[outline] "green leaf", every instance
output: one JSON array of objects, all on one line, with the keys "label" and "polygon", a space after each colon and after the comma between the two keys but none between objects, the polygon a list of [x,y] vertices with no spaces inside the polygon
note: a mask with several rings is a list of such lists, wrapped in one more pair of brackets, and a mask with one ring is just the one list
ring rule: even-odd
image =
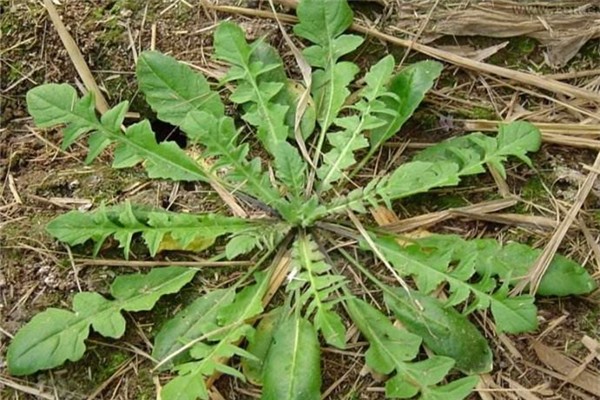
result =
[{"label": "green leaf", "polygon": [[[218,328],[217,317],[219,310],[223,307],[232,303],[235,297],[235,291],[226,289],[218,289],[212,291],[201,297],[179,312],[163,326],[155,338],[152,356],[156,360],[161,361],[168,356],[180,349],[189,342],[213,331]],[[189,360],[187,352],[173,358],[170,362],[163,365],[169,367]]]},{"label": "green leaf", "polygon": [[391,374],[396,368],[396,364],[412,360],[418,355],[421,343],[420,337],[405,330],[394,327],[387,317],[378,310],[366,302],[358,299],[353,299],[346,302],[348,308],[348,312],[353,322],[369,342],[370,346],[365,355],[366,359],[367,365],[380,374]]},{"label": "green leaf", "polygon": [[300,199],[306,186],[306,173],[307,165],[300,155],[297,149],[287,142],[281,142],[274,151],[275,164],[274,164],[276,175],[285,186],[286,190],[293,199]]},{"label": "green leaf", "polygon": [[[283,89],[273,97],[272,102],[288,107],[285,119],[285,124],[290,127],[288,135],[291,139],[295,136],[292,128],[295,124],[296,112],[300,99],[305,88],[297,82],[287,78],[282,59],[274,48],[261,39],[257,39],[252,45],[252,52],[250,58],[250,63],[258,62],[264,65],[277,65],[258,76],[257,80],[259,84],[263,82],[279,82],[284,85]],[[300,128],[302,136],[305,140],[313,133],[316,121],[316,117],[314,104],[310,98],[307,103],[305,111],[301,119]]]},{"label": "green leaf", "polygon": [[385,302],[408,331],[421,337],[426,345],[436,354],[449,357],[456,361],[456,368],[468,374],[478,374],[488,372],[492,369],[492,352],[486,340],[473,324],[469,321],[467,317],[459,313],[453,307],[444,307],[440,301],[428,295],[415,291],[411,291],[409,296],[404,289],[391,289],[385,291]]},{"label": "green leaf", "polygon": [[363,38],[353,35],[341,35],[352,24],[353,14],[346,1],[335,1],[303,0],[297,7],[298,24],[294,26],[294,31],[297,35],[309,40],[316,45],[304,49],[303,53],[308,62],[318,69],[313,72],[311,93],[315,103],[317,118],[321,128],[316,148],[317,156],[320,152],[327,132],[350,93],[347,87],[358,71],[358,67],[354,63],[348,62],[338,62],[339,58],[355,50],[362,43]]},{"label": "green leaf", "polygon": [[387,375],[396,372],[386,383],[386,398],[410,398],[420,393],[420,399],[428,399],[433,393],[442,392],[452,393],[451,399],[463,399],[470,393],[478,379],[470,378],[468,383],[462,380],[454,381],[447,385],[439,385],[449,372],[456,362],[450,357],[433,356],[423,361],[411,362],[419,353],[421,338],[416,335],[392,325],[388,318],[375,308],[362,300],[353,299],[347,302],[348,312],[351,318],[363,335],[368,339],[370,345],[365,355],[366,364],[372,369],[378,373]]},{"label": "green leaf", "polygon": [[[526,275],[533,264],[538,258],[541,251],[524,244],[512,242],[502,246],[497,240],[487,239],[466,240],[454,235],[433,235],[416,241],[422,248],[445,249],[451,252],[453,261],[459,261],[474,254],[476,258],[474,262],[477,273],[483,276],[496,276],[514,286]],[[594,280],[584,267],[569,259],[560,255],[556,255],[550,264],[540,283],[537,294],[544,296],[557,296],[580,295],[592,292],[597,286]]]},{"label": "green leaf", "polygon": [[360,114],[336,119],[335,124],[343,128],[341,132],[330,133],[326,136],[332,149],[323,156],[323,163],[317,172],[320,179],[320,190],[328,190],[333,182],[339,181],[344,175],[344,170],[355,164],[354,151],[367,147],[369,143],[362,132],[382,126],[385,122],[379,115],[394,113],[394,111],[385,108],[382,98],[392,96],[386,89],[386,85],[391,76],[395,63],[393,56],[389,55],[375,64],[365,76],[366,87],[361,92],[361,99],[354,107]]},{"label": "green leaf", "polygon": [[[293,27],[295,34],[323,47],[334,47],[334,40],[351,26],[353,19],[353,13],[346,1],[331,1],[309,0],[302,0],[297,7],[297,15],[300,22]],[[334,54],[336,49],[332,49],[330,54]]]},{"label": "green leaf", "polygon": [[143,161],[150,178],[161,178],[188,181],[208,181],[209,179],[202,167],[173,142],[157,143],[154,134],[148,121],[142,121],[127,128],[125,135],[120,132],[120,123],[126,107],[126,103],[121,103],[107,113],[103,120],[98,120],[94,112],[92,95],[89,94],[78,100],[75,89],[68,85],[47,84],[35,88],[29,91],[27,97],[29,111],[40,128],[65,124],[63,148],[67,147],[85,133],[92,132],[90,139],[90,152],[86,161],[91,162],[106,146],[113,142],[117,143],[113,168],[131,167]]},{"label": "green leaf", "polygon": [[215,214],[191,214],[177,213],[134,206],[127,202],[125,204],[108,207],[102,206],[92,212],[71,211],[56,218],[47,225],[47,231],[56,238],[73,246],[82,244],[89,240],[95,242],[95,253],[97,253],[104,242],[110,236],[114,236],[124,250],[125,257],[129,256],[131,241],[135,235],[141,234],[152,256],[158,252],[165,241],[174,241],[182,251],[195,245],[195,250],[201,250],[196,245],[200,242],[210,244],[218,237],[226,234],[248,232],[265,228],[270,225],[257,219],[251,220],[222,216]]},{"label": "green leaf", "polygon": [[64,137],[61,148],[65,149],[77,140],[78,137],[87,132],[101,130],[100,125],[94,110],[94,101],[92,92],[88,92],[83,98],[79,99],[76,90],[71,86],[67,84],[45,84],[34,88],[29,91],[26,96],[28,111],[33,118],[36,125],[41,128],[48,128],[63,124],[67,125],[64,131]]},{"label": "green leaf", "polygon": [[513,298],[509,298],[506,288],[496,288],[496,284],[490,276],[482,276],[477,282],[472,282],[475,274],[475,260],[473,256],[454,267],[451,264],[451,253],[444,249],[437,251],[427,251],[419,246],[413,245],[401,247],[394,238],[374,238],[375,242],[386,258],[402,276],[413,276],[420,291],[426,294],[432,293],[442,282],[448,282],[450,286],[449,290],[454,296],[449,299],[448,307],[464,302],[471,294],[474,298],[469,310],[491,308],[498,332],[505,332],[514,333],[532,331],[537,328],[537,310],[534,304],[534,297],[527,295],[523,295]]},{"label": "green leaf", "polygon": [[206,148],[205,156],[216,157],[213,168],[228,168],[229,172],[224,177],[237,187],[241,184],[245,192],[257,197],[267,205],[276,205],[284,202],[276,189],[272,186],[268,176],[262,169],[259,157],[248,162],[247,157],[249,149],[248,144],[238,144],[236,131],[233,119],[229,117],[223,117],[219,119],[205,112],[191,111],[182,124],[182,128],[187,132],[194,131]]},{"label": "green leaf", "polygon": [[[206,340],[195,343],[189,351],[189,355],[192,360],[175,366],[173,370],[177,371],[178,375],[163,387],[162,400],[172,400],[179,399],[179,390],[187,389],[186,399],[208,399],[207,388],[204,379],[217,372],[224,373],[242,379],[241,372],[224,364],[228,359],[236,355],[242,357],[257,359],[254,355],[239,347],[238,343],[248,335],[252,333],[252,328],[246,321],[263,312],[262,300],[268,286],[269,280],[264,274],[256,274],[256,284],[247,286],[236,294],[234,299],[215,303],[218,307],[211,306],[209,310],[210,315],[195,325],[193,329],[185,329],[185,340],[195,340],[203,336],[207,336]],[[177,329],[171,330],[167,342],[169,348],[176,345],[174,334],[181,333],[182,329],[178,324],[174,325]]]},{"label": "green leaf", "polygon": [[488,163],[494,166],[505,177],[505,171],[502,163],[506,161],[509,156],[515,156],[530,165],[530,161],[525,153],[539,150],[541,142],[541,134],[535,126],[527,122],[519,121],[500,126],[499,133],[495,139],[478,132],[466,136],[450,139],[420,152],[415,158],[416,160],[433,162],[448,161],[453,161],[459,165],[461,175],[469,175],[484,172],[483,164]]},{"label": "green leaf", "polygon": [[155,51],[145,51],[140,54],[136,69],[136,74],[141,91],[145,94],[146,100],[157,114],[158,118],[174,125],[180,126],[188,113],[193,110],[209,112],[216,117],[224,116],[224,107],[217,93],[212,91],[204,76],[194,71],[188,66],[179,62],[173,58]]},{"label": "green leaf", "polygon": [[329,298],[336,290],[345,285],[346,280],[344,276],[332,273],[332,268],[324,261],[324,257],[311,237],[301,232],[292,249],[291,266],[293,279],[289,281],[287,289],[291,291],[306,287],[306,292],[300,298],[301,307],[307,304],[306,316],[310,317],[315,311],[314,323],[316,328],[322,333],[328,344],[343,349],[345,345],[345,328],[340,317],[335,312],[331,311],[335,303]]},{"label": "green leaf", "polygon": [[283,315],[283,307],[278,307],[262,317],[253,335],[248,337],[248,342],[247,351],[252,354],[255,358],[242,358],[241,363],[245,377],[254,385],[262,386],[263,382],[263,370],[265,361],[269,350],[273,341],[274,334],[278,327]]},{"label": "green leaf", "polygon": [[215,56],[219,59],[231,63],[232,67],[225,78],[226,81],[237,81],[238,86],[229,98],[234,102],[240,104],[250,103],[243,118],[251,124],[258,128],[257,135],[267,150],[272,154],[279,144],[287,139],[289,130],[285,123],[288,106],[276,103],[272,100],[281,92],[286,84],[279,82],[259,81],[260,75],[280,67],[280,63],[264,64],[258,60],[251,62],[251,54],[255,48],[247,43],[242,30],[239,26],[229,22],[221,22],[217,28],[214,36]]},{"label": "green leaf", "polygon": [[67,360],[75,361],[81,358],[85,351],[85,340],[89,334],[90,325],[100,334],[117,339],[124,333],[125,321],[120,311],[143,311],[152,309],[161,296],[177,292],[192,279],[197,271],[189,268],[167,267],[154,269],[148,274],[134,274],[117,277],[111,287],[111,294],[115,300],[109,300],[95,293],[85,292],[76,294],[73,299],[73,312],[65,310],[50,308],[36,316],[18,331],[8,348],[7,357],[9,372],[16,376],[30,374],[40,370],[53,368],[63,364]]},{"label": "green leaf", "polygon": [[[343,196],[337,196],[326,207],[325,214],[339,213],[348,209],[365,213],[367,205],[375,206],[383,202],[391,208],[391,201],[428,191],[434,188],[458,185],[461,177],[486,172],[484,167],[488,162],[504,174],[503,164],[510,155],[525,159],[526,151],[535,151],[539,147],[540,133],[533,125],[523,122],[508,124],[496,138],[477,133],[445,141],[430,147],[417,154],[413,161],[403,164],[390,174],[373,180],[364,187],[356,189]],[[510,145],[509,139],[516,143],[515,147]],[[323,215],[317,215],[313,218],[318,218]]]},{"label": "green leaf", "polygon": [[265,363],[262,400],[317,400],[321,398],[320,392],[321,380],[320,357],[320,348],[316,332],[312,325],[305,319],[297,317],[290,317],[280,325],[276,332]]},{"label": "green leaf", "polygon": [[400,130],[404,123],[411,117],[413,113],[422,101],[427,91],[429,91],[440,74],[442,70],[442,64],[434,61],[427,60],[413,64],[403,69],[392,80],[388,86],[388,90],[396,96],[388,96],[383,100],[387,108],[395,112],[379,116],[386,121],[386,124],[372,130],[370,136],[370,147],[367,155],[360,165],[363,166],[380,147],[384,143]]}]

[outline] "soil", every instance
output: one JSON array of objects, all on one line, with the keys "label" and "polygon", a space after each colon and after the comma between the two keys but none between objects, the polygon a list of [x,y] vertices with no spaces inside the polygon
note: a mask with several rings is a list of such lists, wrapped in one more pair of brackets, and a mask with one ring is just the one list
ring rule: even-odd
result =
[{"label": "soil", "polygon": [[[147,179],[142,168],[114,170],[110,168],[111,153],[106,152],[90,165],[85,165],[85,144],[78,143],[65,150],[60,148],[61,130],[36,130],[27,112],[25,97],[28,90],[45,82],[68,83],[81,87],[80,79],[44,8],[35,0],[0,0],[0,182],[0,399],[152,399],[157,386],[166,381],[167,375],[155,376],[151,371],[153,365],[147,358],[156,329],[203,287],[224,285],[240,271],[233,269],[203,272],[181,293],[162,299],[153,312],[126,315],[129,325],[125,338],[115,341],[92,334],[87,344],[88,350],[82,360],[24,378],[9,377],[3,357],[11,336],[33,316],[48,307],[69,308],[73,294],[81,290],[105,293],[112,279],[120,273],[137,271],[133,267],[79,266],[72,260],[91,257],[91,245],[70,249],[52,239],[43,228],[53,218],[75,208],[83,210],[124,200],[178,210],[200,211],[223,209],[218,197],[206,185],[183,185]],[[300,76],[274,21],[217,13],[197,3],[184,1],[69,0],[54,3],[79,47],[110,105],[130,99],[132,111],[150,119],[154,117],[138,92],[134,77],[136,54],[151,47],[152,29],[156,30],[155,48],[193,65],[211,69],[220,68],[210,59],[214,21],[232,18],[242,25],[250,39],[264,36],[283,52],[291,75]],[[594,396],[547,373],[530,345],[536,338],[579,361],[588,356],[580,340],[584,335],[600,339],[600,296],[598,292],[586,298],[539,299],[540,330],[534,334],[500,338],[488,333],[494,345],[495,367],[489,378],[498,384],[498,390],[481,391],[481,398],[519,398],[509,380],[531,389],[532,398],[590,399]],[[432,143],[463,132],[460,118],[502,119],[501,108],[506,97],[536,113],[539,121],[579,123],[583,117],[561,110],[542,113],[555,105],[495,83],[492,89],[475,73],[447,65],[444,74],[410,122],[392,143]],[[581,166],[594,164],[595,150],[546,144],[533,158],[534,169],[515,163],[509,165],[507,182],[511,190],[527,201],[508,211],[556,217],[557,208],[563,216],[587,171]],[[324,347],[323,390],[330,388],[327,399],[383,399],[383,382],[364,369],[364,347],[360,342],[343,352]],[[493,179],[487,175],[466,180],[459,190],[444,190],[421,196],[395,206],[394,211],[402,218],[500,197]],[[470,237],[497,237],[503,241],[517,240],[542,248],[553,232],[464,219],[446,221],[429,229],[433,231],[458,233]],[[515,38],[488,62],[526,71],[543,62],[543,49],[532,39]],[[561,252],[586,265],[600,282],[600,263],[579,229],[571,231],[562,243]],[[260,389],[251,385],[222,376],[215,386],[224,399],[259,398]],[[369,39],[354,60],[363,67],[390,51],[400,60],[407,50]],[[599,65],[598,40],[591,40],[563,70],[550,72],[571,72]],[[393,23],[396,4],[391,1],[387,9],[375,4],[354,4],[361,18]],[[594,238],[599,237],[600,199],[592,194],[579,217]],[[481,48],[499,42],[488,38],[441,38],[437,43],[452,42]],[[104,258],[120,259],[122,253],[110,242],[100,251]],[[385,148],[380,160],[391,159],[399,148],[392,145]],[[243,6],[268,8],[268,2],[248,1]],[[408,63],[425,58],[412,51],[404,62]],[[159,255],[183,260],[191,258],[185,254]],[[521,359],[509,350],[506,339],[514,345]],[[136,252],[140,260],[149,259],[142,250]],[[590,368],[600,368],[599,361],[591,361]],[[414,151],[410,147],[400,160]],[[171,128],[160,128],[168,136]],[[381,168],[373,163],[368,169]]]}]

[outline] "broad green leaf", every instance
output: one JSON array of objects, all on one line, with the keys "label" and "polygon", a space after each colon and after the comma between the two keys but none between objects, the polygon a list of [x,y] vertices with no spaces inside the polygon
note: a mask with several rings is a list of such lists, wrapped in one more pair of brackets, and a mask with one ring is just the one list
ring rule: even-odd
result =
[{"label": "broad green leaf", "polygon": [[204,76],[194,71],[188,66],[171,57],[156,51],[145,51],[140,54],[136,69],[136,74],[141,91],[145,94],[146,100],[157,114],[158,118],[174,125],[180,126],[188,113],[193,110],[208,112],[217,117],[224,116],[224,107],[217,93],[212,91]]},{"label": "broad green leaf", "polygon": [[97,131],[102,129],[94,110],[94,100],[92,92],[88,92],[83,98],[79,98],[75,89],[71,86],[67,84],[46,84],[32,88],[26,95],[28,111],[33,118],[36,125],[41,128],[48,128],[63,124],[67,125],[63,132],[64,136],[61,148],[65,149],[75,142],[80,135],[92,131]]},{"label": "broad green leaf", "polygon": [[496,284],[490,276],[483,276],[478,280],[474,282],[475,266],[475,258],[471,258],[451,269],[451,253],[444,249],[437,251],[427,251],[419,246],[413,245],[401,247],[394,238],[374,238],[375,242],[386,258],[402,276],[412,276],[415,280],[420,291],[426,294],[432,293],[440,284],[446,282],[450,284],[449,291],[459,298],[451,298],[448,307],[464,302],[471,294],[474,298],[469,306],[470,310],[491,308],[498,332],[506,332],[513,333],[533,331],[537,328],[537,310],[534,304],[534,297],[527,295],[523,295],[509,299],[507,291],[503,288],[496,288]]},{"label": "broad green leaf", "polygon": [[297,7],[297,15],[300,22],[294,26],[294,33],[322,47],[333,47],[333,40],[339,36],[351,26],[353,19],[353,13],[346,1],[331,1],[309,0],[302,0]]},{"label": "broad green leaf", "polygon": [[332,273],[332,267],[325,262],[324,257],[311,237],[302,232],[293,245],[291,267],[293,277],[286,288],[290,291],[303,288],[307,288],[305,292],[299,299],[301,306],[307,305],[306,314],[309,317],[316,313],[314,317],[314,325],[323,335],[329,345],[344,349],[345,345],[345,328],[340,317],[332,309],[335,303],[329,298],[335,291],[344,285],[346,280],[343,276]]},{"label": "broad green leaf", "polygon": [[307,320],[297,317],[289,317],[285,322],[281,323],[275,334],[264,366],[263,389],[262,400],[317,400],[321,398],[320,390],[321,382],[320,349],[316,331]]},{"label": "broad green leaf", "polygon": [[88,94],[82,98],[78,98],[75,89],[68,85],[46,84],[35,88],[28,92],[27,99],[29,111],[37,125],[41,127],[50,127],[65,123],[63,148],[67,147],[85,133],[92,132],[90,139],[90,152],[87,158],[88,162],[92,161],[104,148],[113,142],[117,144],[113,166],[117,168],[130,167],[143,162],[150,178],[159,178],[188,181],[209,181],[208,177],[202,166],[192,159],[173,142],[158,143],[148,121],[139,122],[127,128],[125,134],[120,132],[120,123],[127,104],[122,103],[107,112],[106,117],[99,121],[94,111],[92,94]]},{"label": "broad green leaf", "polygon": [[[71,211],[56,218],[47,225],[47,231],[56,238],[73,246],[92,240],[95,244],[95,254],[109,236],[114,236],[119,242],[124,251],[125,256],[129,256],[131,241],[135,235],[140,233],[150,252],[154,256],[164,245],[165,241],[170,243],[170,248],[186,249],[193,245],[198,245],[199,240],[208,240],[207,244],[212,244],[215,238],[226,234],[246,232],[259,229],[266,229],[268,224],[256,219],[250,220],[213,214],[185,214],[132,206],[129,202],[120,205],[108,207],[103,206],[91,212]],[[173,247],[173,242],[178,245]]]},{"label": "broad green leaf", "polygon": [[459,380],[446,385],[440,384],[455,364],[454,360],[448,357],[434,356],[420,362],[410,362],[418,355],[421,342],[420,337],[401,328],[395,327],[384,314],[366,302],[357,299],[353,299],[347,302],[348,312],[351,318],[361,332],[367,339],[369,343],[369,348],[365,355],[366,364],[377,373],[389,375],[396,372],[386,383],[386,398],[410,398],[420,393],[419,399],[428,399],[431,394],[444,391],[453,394],[448,398],[459,400],[465,398],[472,390],[478,379],[469,379],[470,389],[462,391],[458,388],[468,388],[466,382]]},{"label": "broad green leaf", "polygon": [[[178,313],[163,326],[155,338],[152,356],[156,360],[160,361],[180,349],[189,342],[217,329],[217,314],[221,308],[233,302],[235,295],[234,290],[222,289],[218,289],[210,292],[196,300]],[[174,362],[176,364],[189,360],[189,357],[186,352],[173,358],[171,362],[166,363],[164,367],[172,367]]]},{"label": "broad green leaf", "polygon": [[459,313],[453,307],[444,307],[440,301],[428,295],[422,294],[417,291],[411,291],[410,297],[404,289],[391,289],[385,291],[385,302],[406,329],[422,338],[424,342],[435,354],[452,358],[456,361],[456,368],[468,374],[478,374],[488,372],[492,369],[492,352],[486,340],[474,325],[469,321],[467,317]]},{"label": "broad green leaf", "polygon": [[[466,240],[454,235],[434,235],[417,240],[417,243],[424,248],[446,249],[451,252],[454,261],[459,261],[465,257],[475,255],[475,267],[478,273],[483,276],[496,276],[504,281],[508,280],[511,285],[518,283],[527,273],[540,254],[542,250],[534,249],[527,245],[512,242],[502,246],[498,241],[491,239]],[[557,296],[580,295],[592,292],[597,286],[594,280],[582,265],[558,254],[554,258],[540,283],[537,294],[544,296]]]},{"label": "broad green leaf", "polygon": [[65,310],[50,308],[36,316],[18,331],[8,348],[7,357],[9,372],[13,375],[27,375],[40,370],[53,368],[63,364],[67,360],[75,361],[81,358],[85,351],[85,340],[88,336],[90,327],[106,337],[118,338],[124,333],[125,321],[120,311],[141,311],[150,310],[161,296],[177,292],[192,279],[197,271],[189,268],[173,267],[155,268],[148,274],[134,274],[117,277],[111,287],[111,294],[115,300],[109,300],[95,293],[83,292],[76,294],[73,299],[73,312]]}]

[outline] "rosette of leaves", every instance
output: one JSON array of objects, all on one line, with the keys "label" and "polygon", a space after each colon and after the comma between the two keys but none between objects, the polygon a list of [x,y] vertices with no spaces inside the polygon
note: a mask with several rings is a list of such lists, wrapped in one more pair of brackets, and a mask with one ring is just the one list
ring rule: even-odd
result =
[{"label": "rosette of leaves", "polygon": [[[363,73],[347,56],[360,46],[364,38],[345,33],[352,23],[353,13],[345,1],[304,0],[299,3],[294,34],[307,42],[302,54],[313,69],[310,88],[288,78],[281,57],[263,38],[248,44],[241,28],[231,22],[220,23],[214,34],[215,58],[230,66],[217,86],[186,65],[156,51],[141,53],[137,66],[138,85],[158,118],[179,127],[187,136],[193,153],[170,142],[157,142],[148,120],[122,127],[128,103],[120,103],[98,118],[91,93],[79,97],[75,89],[67,84],[45,84],[28,92],[27,105],[37,127],[64,126],[63,149],[86,136],[89,163],[108,147],[114,150],[113,168],[144,167],[149,178],[214,184],[268,212],[252,219],[214,213],[195,214],[177,213],[127,203],[100,207],[90,212],[71,211],[48,224],[48,233],[71,246],[93,241],[96,254],[111,236],[129,257],[132,241],[139,237],[152,256],[165,249],[197,251],[211,248],[220,237],[227,259],[249,257],[256,264],[229,287],[205,291],[156,332],[152,355],[164,376],[161,399],[208,399],[212,379],[221,373],[262,386],[262,399],[321,399],[320,347],[326,345],[344,349],[349,325],[354,324],[368,343],[364,361],[372,371],[388,376],[384,390],[388,398],[463,399],[474,389],[478,374],[492,370],[492,352],[485,338],[468,317],[475,310],[489,310],[498,332],[530,332],[537,328],[535,300],[531,295],[510,296],[509,292],[535,260],[538,251],[521,244],[502,245],[492,240],[465,240],[455,236],[437,235],[407,243],[368,226],[360,233],[345,221],[350,213],[365,213],[370,206],[387,205],[432,189],[458,185],[464,176],[484,173],[488,165],[504,176],[504,165],[511,156],[531,165],[527,154],[540,148],[540,133],[526,121],[503,125],[496,136],[475,133],[438,143],[361,187],[348,183],[389,138],[396,134],[432,87],[441,70],[441,64],[426,60],[398,70],[392,56],[384,57]],[[90,330],[115,340],[124,334],[125,321],[120,312],[150,310],[161,296],[177,292],[192,280],[198,269],[165,266],[144,274],[125,275],[115,279],[108,296],[86,291],[73,296],[73,310],[50,308],[36,316],[16,333],[6,354],[10,374],[25,375],[81,359]],[[583,267],[561,256],[552,263],[539,288],[545,296],[589,293],[596,285]],[[405,285],[384,283],[340,248],[326,252],[326,240],[337,235],[359,242],[357,250],[373,253],[389,267],[390,274]],[[271,307],[275,263],[266,262],[276,249],[289,258],[283,307]],[[353,268],[383,292],[384,309],[353,292],[343,264]],[[263,147],[263,158],[252,157],[251,145]],[[227,115],[225,97],[240,115]],[[233,358],[241,360],[242,369],[228,362]],[[311,151],[307,158],[298,142]]]}]

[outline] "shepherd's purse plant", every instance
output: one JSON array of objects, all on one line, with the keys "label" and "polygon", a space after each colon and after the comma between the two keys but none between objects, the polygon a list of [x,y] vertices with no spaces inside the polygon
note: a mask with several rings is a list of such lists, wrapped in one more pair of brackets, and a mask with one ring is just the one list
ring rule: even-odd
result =
[{"label": "shepherd's purse plant", "polygon": [[[504,164],[510,156],[530,165],[528,154],[540,148],[540,132],[528,122],[515,122],[501,126],[496,137],[475,133],[447,140],[417,153],[412,159],[358,187],[359,172],[411,116],[441,72],[441,64],[425,60],[397,70],[394,58],[388,54],[363,74],[346,56],[363,44],[363,37],[345,33],[354,17],[346,1],[303,0],[299,5],[294,33],[308,44],[301,54],[312,69],[300,83],[288,78],[278,52],[263,39],[248,43],[240,26],[223,21],[214,32],[214,58],[230,67],[216,89],[205,77],[167,55],[152,51],[140,54],[136,73],[140,88],[158,118],[179,127],[187,136],[190,152],[171,142],[157,142],[148,120],[122,127],[129,102],[120,103],[98,118],[91,92],[80,98],[68,84],[46,84],[32,89],[27,96],[28,109],[40,129],[63,125],[63,149],[87,136],[89,163],[109,146],[114,150],[113,168],[143,166],[149,178],[208,183],[230,195],[228,202],[251,203],[262,212],[257,216],[179,213],[128,203],[100,207],[90,212],[72,211],[53,220],[46,229],[52,236],[73,246],[93,241],[95,255],[112,235],[128,258],[134,238],[141,238],[152,257],[164,248],[196,251],[214,248],[214,254],[231,259],[246,257],[254,263],[231,286],[200,291],[199,297],[178,312],[155,333],[152,355],[161,376],[162,400],[209,399],[210,382],[221,373],[262,386],[262,399],[321,399],[321,346],[345,349],[351,323],[366,342],[364,363],[372,371],[385,376],[385,397],[460,400],[473,391],[479,375],[493,369],[492,352],[485,338],[469,317],[474,312],[486,312],[493,320],[496,333],[532,332],[538,327],[533,295],[509,295],[510,290],[526,273],[540,251],[518,243],[501,244],[493,239],[466,240],[454,235],[430,235],[423,238],[396,237],[355,216],[381,204],[390,207],[399,200],[435,189],[458,185],[463,177],[483,173],[488,165],[504,176]],[[86,291],[73,295],[72,310],[50,308],[33,317],[14,337],[7,351],[9,373],[18,376],[56,367],[83,357],[90,328],[102,336],[119,339],[127,327],[122,312],[151,310],[161,296],[178,292],[193,279],[199,269],[168,266],[117,277],[106,295]],[[581,265],[557,255],[540,284],[538,295],[561,296],[589,293],[596,284]],[[278,305],[270,300],[280,285],[284,289]],[[223,97],[233,104],[236,114],[228,115]],[[354,276],[365,282],[372,293],[357,285]],[[260,146],[263,156],[250,158]]]}]

